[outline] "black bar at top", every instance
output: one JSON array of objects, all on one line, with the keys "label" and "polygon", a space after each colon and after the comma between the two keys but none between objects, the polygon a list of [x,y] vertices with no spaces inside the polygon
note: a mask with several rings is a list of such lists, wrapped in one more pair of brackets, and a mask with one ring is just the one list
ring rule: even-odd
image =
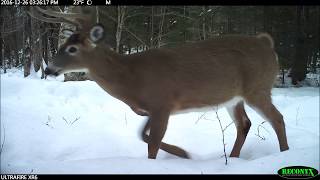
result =
[{"label": "black bar at top", "polygon": [[[320,0],[92,0],[92,5],[106,5],[106,1],[110,1],[110,5],[315,5],[320,4]],[[73,5],[74,0],[59,0],[59,4],[64,5]],[[83,0],[86,1],[88,0]]]},{"label": "black bar at top", "polygon": [[[2,2],[7,0],[1,0],[1,5],[59,5],[74,5],[85,6],[89,5],[93,6],[98,5],[106,6],[115,5],[320,5],[320,0],[41,0],[45,4],[37,4],[39,0],[9,0],[15,2],[19,2],[19,4],[2,4]],[[23,1],[31,2],[28,4],[23,4]]]},{"label": "black bar at top", "polygon": [[[112,6],[113,5],[315,5],[320,4],[320,0],[92,0],[93,5],[106,5],[106,1],[110,1]],[[72,5],[74,0],[68,0],[64,1],[59,0],[61,1],[61,6],[63,2],[69,3],[66,5]],[[86,1],[88,0],[83,0]]]}]

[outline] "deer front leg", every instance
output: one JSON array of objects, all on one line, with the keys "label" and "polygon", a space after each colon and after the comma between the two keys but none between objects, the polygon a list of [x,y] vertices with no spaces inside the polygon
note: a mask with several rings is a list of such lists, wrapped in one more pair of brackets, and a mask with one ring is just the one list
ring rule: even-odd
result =
[{"label": "deer front leg", "polygon": [[[190,157],[188,153],[183,149],[177,146],[176,146],[162,142],[161,141],[160,149],[162,149],[164,151],[177,156],[183,158],[190,159]],[[149,140],[149,135],[147,133],[150,129],[150,123],[151,119],[149,118],[148,118],[146,123],[143,128],[141,132],[141,138],[144,142],[148,144]]]},{"label": "deer front leg", "polygon": [[150,132],[148,144],[148,158],[151,159],[156,159],[159,149],[161,145],[161,142],[165,134],[167,127],[170,112],[166,110],[161,109],[163,110],[159,110],[152,112],[149,120],[150,122]]}]

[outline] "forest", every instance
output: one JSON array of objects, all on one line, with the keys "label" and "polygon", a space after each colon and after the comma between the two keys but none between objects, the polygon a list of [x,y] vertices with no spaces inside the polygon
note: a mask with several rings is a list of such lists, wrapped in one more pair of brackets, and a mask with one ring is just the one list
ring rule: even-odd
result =
[{"label": "forest", "polygon": [[[173,47],[185,43],[199,41],[226,34],[243,34],[254,35],[264,31],[271,34],[275,41],[275,47],[279,57],[280,69],[280,82],[284,83],[285,75],[292,78],[291,83],[296,84],[306,78],[307,73],[319,74],[320,60],[320,6],[98,6],[89,8],[96,8],[96,21],[103,24],[108,31],[105,40],[117,53],[128,54],[144,51],[152,48]],[[75,28],[63,23],[44,22],[32,17],[28,13],[30,7],[21,6],[7,7],[2,6],[0,15],[1,33],[0,42],[1,50],[0,65],[4,74],[7,69],[16,67],[23,68],[25,78],[33,71],[41,71],[44,79],[44,65],[53,60],[60,46],[64,41],[62,30]],[[64,81],[88,79],[84,73],[67,73]],[[68,6],[46,7],[69,13],[73,11],[74,7]]]},{"label": "forest", "polygon": [[[47,174],[224,174],[276,174],[284,169],[298,170],[302,167],[320,170],[319,157],[319,141],[320,37],[320,6],[163,6],[112,6],[50,6],[0,6],[0,13],[0,86],[1,107],[0,120],[0,174],[10,174],[40,175]],[[257,35],[265,32],[269,34],[248,38],[241,35]],[[66,73],[80,68],[91,71]],[[232,34],[240,35],[229,39],[220,37]],[[188,43],[195,43],[190,46],[174,48]],[[275,63],[278,56],[279,70]],[[276,82],[272,84],[277,72]]]}]

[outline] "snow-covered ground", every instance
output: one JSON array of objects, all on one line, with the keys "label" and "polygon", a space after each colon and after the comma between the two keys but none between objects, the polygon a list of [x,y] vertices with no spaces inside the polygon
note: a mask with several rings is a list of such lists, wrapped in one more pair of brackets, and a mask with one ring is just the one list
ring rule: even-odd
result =
[{"label": "snow-covered ground", "polygon": [[[157,160],[147,160],[147,145],[140,140],[138,133],[146,118],[135,115],[128,106],[105,93],[96,83],[91,81],[75,82],[63,82],[55,80],[42,80],[33,77],[23,78],[23,74],[18,71],[1,74],[1,143],[2,147],[1,158],[1,173],[144,173],[191,173],[202,174],[217,173],[221,174],[240,173],[276,173],[279,168],[286,166],[299,165],[310,166],[319,170],[319,88],[303,88],[273,89],[273,102],[285,117],[288,139],[290,150],[280,153],[276,136],[270,125],[266,122],[260,128],[260,136],[267,138],[263,140],[255,134],[259,133],[257,129],[263,119],[247,106],[246,109],[252,122],[252,126],[239,158],[228,158],[227,166],[223,156],[222,134],[214,112],[209,112],[199,118],[204,113],[196,112],[171,116],[169,125],[164,141],[180,146],[189,151],[193,159],[189,160],[179,158],[160,151]],[[226,150],[230,154],[235,138],[236,132],[234,125],[230,125],[225,132]],[[221,108],[217,111],[224,127],[232,122],[225,109]]]}]

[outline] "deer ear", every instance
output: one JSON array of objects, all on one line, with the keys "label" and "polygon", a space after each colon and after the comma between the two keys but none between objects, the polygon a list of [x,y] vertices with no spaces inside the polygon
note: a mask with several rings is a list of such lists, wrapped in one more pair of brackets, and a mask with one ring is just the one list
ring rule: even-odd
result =
[{"label": "deer ear", "polygon": [[92,42],[96,43],[102,40],[104,37],[105,32],[104,27],[102,24],[98,24],[94,25],[91,29],[89,34],[89,38]]},{"label": "deer ear", "polygon": [[63,29],[62,32],[63,36],[67,38],[70,37],[73,33],[74,35],[74,31],[70,29]]}]

